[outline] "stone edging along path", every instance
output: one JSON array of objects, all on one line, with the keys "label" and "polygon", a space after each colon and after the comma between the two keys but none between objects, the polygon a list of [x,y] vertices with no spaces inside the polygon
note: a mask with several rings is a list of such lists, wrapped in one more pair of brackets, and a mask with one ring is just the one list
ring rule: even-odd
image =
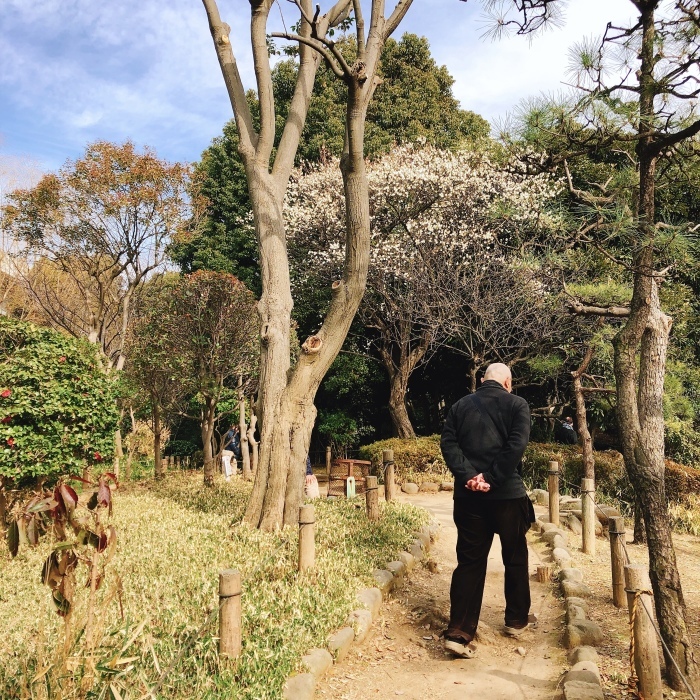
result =
[{"label": "stone edging along path", "polygon": [[326,648],[315,648],[308,651],[301,660],[307,671],[303,673],[292,675],[286,681],[283,692],[283,700],[313,700],[317,682],[335,663],[339,663],[345,658],[353,644],[359,644],[363,642],[379,612],[383,601],[395,587],[400,587],[406,574],[427,556],[432,542],[438,535],[440,527],[437,521],[423,527],[420,532],[414,534],[415,538],[406,551],[400,552],[396,560],[387,563],[386,568],[375,570],[373,575],[377,585],[372,588],[366,588],[357,592],[357,600],[360,606],[349,614],[346,625],[329,636]]},{"label": "stone edging along path", "polygon": [[541,538],[552,550],[552,558],[559,571],[558,575],[561,591],[565,599],[566,627],[564,637],[564,644],[569,650],[569,660],[572,666],[562,679],[563,693],[565,700],[604,700],[599,669],[597,664],[598,656],[596,649],[603,641],[602,629],[595,623],[587,619],[588,607],[585,599],[593,593],[583,581],[583,575],[581,571],[570,566],[572,556],[569,550],[567,533],[548,521],[547,516],[541,516],[532,527],[540,532]]}]

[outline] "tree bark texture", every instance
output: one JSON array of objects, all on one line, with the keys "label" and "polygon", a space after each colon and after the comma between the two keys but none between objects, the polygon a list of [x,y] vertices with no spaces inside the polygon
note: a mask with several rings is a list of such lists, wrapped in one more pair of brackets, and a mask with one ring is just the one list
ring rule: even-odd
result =
[{"label": "tree bark texture", "polygon": [[[633,291],[628,320],[614,340],[618,414],[624,460],[644,517],[650,561],[650,574],[659,627],[664,640],[681,671],[692,681],[698,681],[698,669],[694,656],[687,624],[687,611],[683,595],[667,509],[665,485],[663,397],[666,360],[672,320],[662,311],[659,299],[660,278],[654,269],[655,207],[655,183],[658,152],[653,143],[656,118],[655,103],[657,84],[654,72],[656,64],[656,35],[655,14],[658,2],[638,3],[641,31],[639,82],[639,122],[636,148],[639,164],[639,202],[637,216],[638,238],[644,243],[635,257]],[[676,691],[684,688],[682,679],[665,652],[668,683]]]},{"label": "tree bark texture", "polygon": [[242,467],[241,465],[242,476],[244,480],[249,481],[251,477],[250,460],[250,455],[246,417],[246,402],[241,392],[239,395],[239,428],[240,444]]},{"label": "tree bark texture", "polygon": [[414,439],[416,435],[409,417],[406,405],[406,398],[409,376],[405,368],[400,368],[391,376],[390,387],[389,410],[396,437],[403,439]]}]

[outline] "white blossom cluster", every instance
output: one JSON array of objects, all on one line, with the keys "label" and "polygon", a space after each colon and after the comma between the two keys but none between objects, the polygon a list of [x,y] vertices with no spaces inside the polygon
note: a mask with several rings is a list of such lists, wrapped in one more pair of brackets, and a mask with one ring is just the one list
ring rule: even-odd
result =
[{"label": "white blossom cluster", "polygon": [[[540,231],[557,225],[557,220],[546,213],[548,203],[558,194],[561,184],[548,174],[526,175],[515,163],[497,164],[485,153],[465,152],[452,153],[434,148],[406,145],[395,149],[381,160],[367,165],[371,222],[371,242],[369,288],[403,281],[410,284],[412,276],[429,274],[431,266],[448,265],[453,269],[473,266],[480,257],[487,256],[493,263],[493,256],[501,254],[502,245],[527,230]],[[290,182],[285,205],[285,214],[291,261],[297,280],[305,280],[309,272],[329,280],[341,274],[345,248],[345,204],[342,178],[337,161],[332,161],[306,174],[297,171]]]}]

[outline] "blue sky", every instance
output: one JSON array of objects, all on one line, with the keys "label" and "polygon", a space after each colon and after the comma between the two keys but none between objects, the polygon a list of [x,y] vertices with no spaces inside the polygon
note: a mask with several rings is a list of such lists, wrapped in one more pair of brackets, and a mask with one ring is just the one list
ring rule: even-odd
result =
[{"label": "blue sky", "polygon": [[[138,145],[148,144],[168,160],[195,160],[232,115],[208,31],[204,9],[198,0],[5,0],[0,18],[0,156],[29,160],[42,169],[56,169],[68,158],[78,157],[87,143],[98,138],[116,141],[131,139]],[[502,118],[525,97],[564,89],[568,47],[583,37],[600,34],[609,20],[620,22],[631,16],[632,6],[629,0],[569,0],[565,26],[542,34],[532,41],[518,36],[494,42],[483,39],[483,10],[479,0],[416,0],[396,36],[406,31],[428,36],[436,61],[446,65],[456,80],[454,92],[464,108],[474,110],[492,121]],[[253,87],[251,61],[245,44],[250,4],[245,0],[219,0],[222,17],[232,26],[232,40],[247,87]],[[278,0],[288,20],[294,21],[292,4]]]}]

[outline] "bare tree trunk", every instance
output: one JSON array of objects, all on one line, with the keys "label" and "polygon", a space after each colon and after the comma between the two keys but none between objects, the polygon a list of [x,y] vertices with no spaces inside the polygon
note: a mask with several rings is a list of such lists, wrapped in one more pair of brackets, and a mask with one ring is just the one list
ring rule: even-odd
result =
[{"label": "bare tree trunk", "polygon": [[[130,441],[128,445],[127,456],[127,460],[125,470],[125,475],[127,479],[131,479],[132,470],[133,450],[133,446]],[[129,410],[131,422],[131,430],[133,434],[136,429],[136,421],[133,409],[133,406],[129,406]]]},{"label": "bare tree trunk", "polygon": [[395,434],[399,439],[415,439],[416,435],[409,417],[406,405],[406,398],[409,377],[405,367],[395,371],[391,377],[390,382],[389,410]]},{"label": "bare tree trunk", "polygon": [[582,383],[582,376],[586,371],[592,359],[594,352],[592,344],[587,347],[585,355],[579,368],[571,373],[573,378],[573,388],[576,406],[577,422],[578,432],[582,442],[583,461],[584,469],[584,478],[591,479],[595,479],[595,465],[592,438],[587,426],[587,414],[584,390]]},{"label": "bare tree trunk", "polygon": [[153,403],[152,412],[152,419],[154,439],[154,477],[159,480],[164,478],[164,474],[163,463],[161,455],[161,437],[162,433],[161,420],[161,411],[160,406],[157,401]]},{"label": "bare tree trunk", "polygon": [[204,464],[203,469],[205,486],[212,486],[214,482],[215,467],[214,454],[212,447],[212,443],[216,405],[216,401],[211,397],[206,397],[204,410],[201,425],[201,434],[203,446]]}]

